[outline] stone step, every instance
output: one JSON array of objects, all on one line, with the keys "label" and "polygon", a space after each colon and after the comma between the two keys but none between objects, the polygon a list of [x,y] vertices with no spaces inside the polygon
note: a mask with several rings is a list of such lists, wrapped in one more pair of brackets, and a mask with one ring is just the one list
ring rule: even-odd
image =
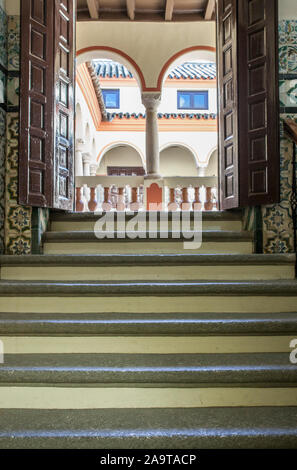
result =
[{"label": "stone step", "polygon": [[12,335],[33,336],[44,335],[48,336],[63,335],[71,336],[76,335],[129,335],[202,335],[206,336],[235,335],[253,336],[276,335],[297,335],[297,313],[170,313],[148,313],[144,314],[136,313],[102,313],[97,314],[81,313],[77,314],[51,313],[0,313],[0,335]]},{"label": "stone step", "polygon": [[139,281],[79,281],[19,281],[1,280],[0,285],[0,312],[7,313],[74,313],[103,313],[116,312],[145,313],[184,313],[214,312],[231,313],[235,312],[250,313],[259,313],[296,312],[297,296],[297,280],[261,281]]},{"label": "stone step", "polygon": [[133,408],[129,409],[47,410],[5,409],[1,411],[0,434],[0,448],[27,448],[34,449],[38,448],[113,449],[205,449],[227,449],[244,448],[273,449],[278,448],[293,449],[297,448],[297,407],[276,407],[185,408],[149,409]]},{"label": "stone step", "polygon": [[[175,213],[173,216],[171,212],[160,213],[162,212],[153,213],[153,215],[147,212],[141,212],[139,218],[137,213],[114,213],[107,214],[108,220],[112,220],[116,229],[124,225],[126,226],[136,220],[135,217],[142,222],[149,223],[150,217],[157,221],[157,225],[159,229],[172,228],[172,220],[182,220],[182,216],[190,219],[190,225],[193,229],[195,216],[197,221],[197,213],[190,212],[184,213]],[[96,222],[107,213],[51,213],[50,231],[60,231],[93,230]],[[198,217],[202,216],[203,230],[236,230],[240,231],[242,228],[242,211],[222,212],[213,211],[209,212],[198,213]]]},{"label": "stone step", "polygon": [[297,387],[297,367],[290,363],[288,353],[215,354],[79,354],[5,354],[5,363],[0,365],[0,385],[45,384],[65,384],[73,386],[101,385],[105,384],[114,385],[124,384],[128,385],[139,384],[149,387],[160,386],[182,387],[184,385],[189,385],[218,387],[228,385],[235,387],[246,386]]},{"label": "stone step", "polygon": [[37,281],[22,281],[4,280],[0,281],[0,296],[14,296],[17,291],[19,295],[39,297],[40,296],[59,296],[68,295],[73,297],[88,296],[121,296],[125,297],[134,296],[163,296],[169,295],[177,297],[182,296],[238,296],[246,296],[297,297],[297,280],[266,281],[223,281],[219,282],[213,281],[191,281],[187,282],[181,281],[171,282],[145,281],[141,282],[134,280],[124,282],[116,281],[104,281],[100,282],[92,281],[73,282]]},{"label": "stone step", "polygon": [[251,254],[253,251],[253,234],[245,231],[239,231],[203,230],[203,232],[195,232],[195,241],[191,230],[183,233],[177,232],[139,232],[138,238],[133,239],[128,237],[126,233],[117,231],[105,232],[97,232],[97,237],[93,231],[79,231],[57,232],[50,231],[45,233],[43,239],[45,254],[84,254],[107,253],[141,254],[164,253],[185,253],[186,250],[190,253],[224,253]]},{"label": "stone step", "polygon": [[[129,280],[131,276],[131,268],[133,268],[133,275],[139,280],[189,280],[195,279],[206,280],[246,280],[295,279],[295,255],[284,254],[276,255],[262,255],[258,254],[252,255],[208,255],[183,253],[185,254],[128,254],[64,255],[35,255],[23,257],[15,256],[0,256],[1,279],[12,280],[95,280],[99,281],[110,280]],[[244,271],[241,266],[245,266]]]}]

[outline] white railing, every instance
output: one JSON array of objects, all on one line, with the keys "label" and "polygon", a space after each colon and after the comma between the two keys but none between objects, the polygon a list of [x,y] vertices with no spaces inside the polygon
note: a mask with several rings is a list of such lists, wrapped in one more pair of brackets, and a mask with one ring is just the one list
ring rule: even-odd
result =
[{"label": "white railing", "polygon": [[175,211],[186,211],[190,210],[201,211],[205,210],[209,211],[218,209],[218,202],[217,177],[165,177],[161,180],[155,182],[151,180],[145,180],[143,176],[88,176],[86,177],[76,177],[76,211],[80,212],[111,211],[138,211],[143,210],[148,207],[149,193],[149,188],[152,183],[157,183],[158,187],[162,189],[162,201],[160,201],[164,210]]},{"label": "white railing", "polygon": [[109,211],[114,210],[121,211],[126,210],[137,211],[143,209],[143,190],[144,180],[143,176],[88,176],[84,177],[76,177],[76,211],[81,212],[92,211],[90,212],[101,211]]}]

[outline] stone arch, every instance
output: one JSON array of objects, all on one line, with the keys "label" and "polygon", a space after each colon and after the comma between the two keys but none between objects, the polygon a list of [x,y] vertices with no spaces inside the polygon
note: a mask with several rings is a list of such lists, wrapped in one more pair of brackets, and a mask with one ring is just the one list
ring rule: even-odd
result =
[{"label": "stone arch", "polygon": [[168,75],[169,71],[177,65],[190,59],[190,57],[193,58],[193,54],[200,52],[199,53],[200,58],[206,61],[212,62],[216,62],[216,48],[211,46],[193,46],[182,50],[173,55],[164,65],[159,75],[157,87],[159,91],[161,91],[164,83]]},{"label": "stone arch", "polygon": [[[107,145],[100,153],[97,158],[98,166],[98,172],[101,174],[106,173],[107,163],[106,159],[107,157],[111,158],[111,161],[109,166],[128,166],[143,167],[145,170],[144,158],[140,149],[135,145],[128,142],[114,142]],[[122,152],[126,153],[124,157],[119,154]]]},{"label": "stone arch", "polygon": [[141,149],[136,145],[135,144],[128,141],[117,141],[115,142],[111,142],[101,149],[97,157],[97,161],[98,163],[99,164],[106,153],[114,148],[124,146],[130,147],[134,149],[139,155],[141,159],[143,167],[145,168],[146,167],[145,162],[145,157]]},{"label": "stone arch", "polygon": [[142,91],[146,89],[145,79],[143,74],[140,68],[137,64],[129,55],[118,49],[112,47],[104,46],[93,46],[88,48],[80,49],[77,53],[77,66],[78,66],[85,62],[91,61],[95,59],[110,59],[120,63],[126,66],[128,70],[132,73]]}]

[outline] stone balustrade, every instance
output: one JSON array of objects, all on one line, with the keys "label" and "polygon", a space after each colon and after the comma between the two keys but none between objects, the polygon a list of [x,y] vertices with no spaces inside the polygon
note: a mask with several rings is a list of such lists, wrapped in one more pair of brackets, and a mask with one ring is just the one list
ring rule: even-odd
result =
[{"label": "stone balustrade", "polygon": [[78,176],[76,179],[76,212],[115,211],[140,211],[150,207],[147,200],[152,190],[152,185],[159,189],[161,196],[160,204],[161,208],[157,204],[158,210],[179,211],[187,211],[191,210],[198,211],[210,211],[218,209],[218,202],[217,177],[166,177],[159,180],[148,180],[141,176]]}]

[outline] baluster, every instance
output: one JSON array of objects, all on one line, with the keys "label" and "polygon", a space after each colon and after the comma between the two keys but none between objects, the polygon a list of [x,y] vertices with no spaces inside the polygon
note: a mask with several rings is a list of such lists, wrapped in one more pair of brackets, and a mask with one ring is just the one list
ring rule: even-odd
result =
[{"label": "baluster", "polygon": [[173,212],[177,211],[178,207],[178,205],[176,201],[175,192],[175,188],[170,188],[169,193],[169,198],[168,211],[172,211]]},{"label": "baluster", "polygon": [[109,187],[104,187],[104,201],[102,205],[102,210],[108,212],[112,209],[112,206],[109,195],[110,194],[110,190]]},{"label": "baluster", "polygon": [[191,207],[191,203],[189,202],[188,189],[187,187],[183,187],[182,190],[182,195],[181,210],[184,211],[189,211]]},{"label": "baluster", "polygon": [[96,193],[96,189],[95,187],[91,187],[90,190],[90,199],[88,203],[88,207],[90,212],[95,212],[95,211],[97,207]]},{"label": "baluster", "polygon": [[200,189],[199,187],[195,187],[195,198],[193,204],[193,210],[196,211],[201,211],[202,207],[202,203],[200,199]]},{"label": "baluster", "polygon": [[80,187],[76,187],[76,211],[79,212],[83,212],[84,206],[84,204],[82,200],[82,194],[81,189]]},{"label": "baluster", "polygon": [[126,207],[125,200],[124,188],[123,187],[119,187],[121,188],[118,188],[118,194],[117,203],[116,207],[117,211],[124,211]]},{"label": "baluster", "polygon": [[138,188],[136,187],[132,187],[131,190],[131,197],[130,210],[134,212],[139,210],[140,205],[138,201]]},{"label": "baluster", "polygon": [[212,189],[211,187],[207,187],[206,190],[206,199],[205,204],[204,206],[206,211],[212,211],[214,205],[212,201]]}]

